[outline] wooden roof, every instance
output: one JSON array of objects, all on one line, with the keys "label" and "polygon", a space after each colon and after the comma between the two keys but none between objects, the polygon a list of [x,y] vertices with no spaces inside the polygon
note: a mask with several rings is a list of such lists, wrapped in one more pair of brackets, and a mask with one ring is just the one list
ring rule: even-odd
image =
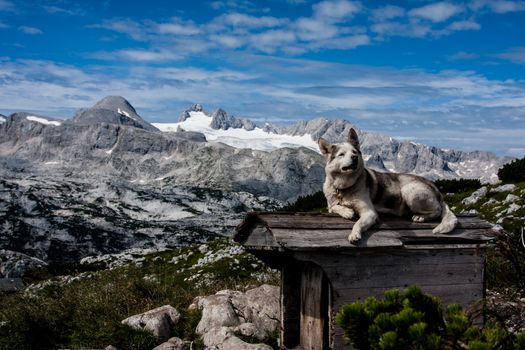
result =
[{"label": "wooden roof", "polygon": [[351,244],[347,239],[354,223],[334,214],[269,212],[254,212],[248,214],[244,221],[237,227],[234,240],[242,244],[250,250],[272,251],[335,250],[350,250],[362,248],[391,247],[402,247],[408,245],[436,245],[465,244],[469,245],[485,243],[493,239],[498,232],[493,229],[493,225],[474,216],[458,216],[459,222],[455,230],[447,234],[433,234],[432,230],[439,222],[416,223],[395,217],[382,217],[381,222],[365,233],[357,245]]}]

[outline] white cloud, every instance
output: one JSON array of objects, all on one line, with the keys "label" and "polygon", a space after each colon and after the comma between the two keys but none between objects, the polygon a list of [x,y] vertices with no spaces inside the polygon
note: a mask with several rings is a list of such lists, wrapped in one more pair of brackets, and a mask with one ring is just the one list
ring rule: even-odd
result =
[{"label": "white cloud", "polygon": [[338,27],[332,24],[316,18],[300,18],[295,22],[295,27],[297,31],[297,35],[300,39],[305,41],[314,40],[325,39],[335,37],[338,33]]},{"label": "white cloud", "polygon": [[293,32],[285,30],[271,30],[256,34],[251,37],[251,45],[257,48],[262,51],[271,53],[276,51],[284,45],[291,44],[296,41],[296,36]]},{"label": "white cloud", "polygon": [[166,23],[160,23],[156,25],[156,31],[161,34],[184,35],[188,36],[200,34],[200,30],[197,26],[190,22],[184,22],[177,18],[174,18],[172,22]]},{"label": "white cloud", "polygon": [[209,38],[220,46],[231,49],[236,49],[241,47],[245,45],[246,42],[245,38],[244,38],[240,36],[224,34],[225,35],[211,35]]},{"label": "white cloud", "polygon": [[497,57],[502,59],[509,60],[515,63],[521,64],[525,64],[525,46],[521,46],[523,47],[515,47],[510,49],[503,53],[495,55]]},{"label": "white cloud", "polygon": [[389,21],[391,22],[384,22],[373,24],[370,29],[374,32],[382,36],[397,36],[420,37],[424,37],[428,35],[432,32],[432,28],[428,25],[415,22],[405,23],[395,22]]},{"label": "white cloud", "polygon": [[15,6],[13,3],[13,2],[6,0],[0,0],[0,11],[14,11],[16,7]]},{"label": "white cloud", "polygon": [[353,36],[347,36],[335,38],[329,40],[311,43],[310,46],[312,48],[316,48],[347,50],[355,48],[359,46],[368,45],[372,42],[368,35],[355,35]]},{"label": "white cloud", "polygon": [[326,0],[318,3],[313,6],[314,17],[337,21],[350,18],[361,11],[362,7],[361,3],[357,1],[339,0]]},{"label": "white cloud", "polygon": [[463,51],[460,51],[456,53],[447,57],[450,60],[468,60],[475,59],[479,58],[479,55],[475,53],[471,53]]},{"label": "white cloud", "polygon": [[480,30],[482,26],[478,23],[472,20],[464,20],[462,21],[457,21],[453,22],[442,29],[436,30],[435,30],[431,33],[436,36],[445,35],[449,35],[454,32],[456,31],[473,30]]},{"label": "white cloud", "polygon": [[382,7],[372,10],[372,17],[375,21],[380,22],[391,19],[405,16],[406,12],[404,8],[397,6],[392,5],[389,5]]},{"label": "white cloud", "polygon": [[104,20],[101,24],[96,24],[89,26],[92,28],[100,28],[112,31],[123,34],[125,34],[138,41],[143,41],[148,40],[148,36],[146,33],[146,28],[142,24],[132,20],[126,19],[114,19],[112,20]]},{"label": "white cloud", "polygon": [[[0,90],[0,112],[24,110],[43,115],[60,116],[72,116],[77,108],[90,106],[106,95],[121,95],[127,98],[147,120],[166,121],[175,120],[180,111],[194,102],[203,102],[207,108],[221,107],[233,113],[252,117],[261,121],[302,119],[320,116],[347,118],[365,130],[377,130],[395,135],[417,136],[421,141],[439,144],[450,148],[454,147],[486,149],[473,129],[491,128],[503,131],[490,147],[501,153],[510,152],[509,148],[525,148],[522,133],[519,138],[515,130],[522,130],[525,122],[525,88],[521,82],[491,80],[471,72],[460,71],[426,72],[422,70],[401,70],[294,59],[239,54],[230,56],[218,55],[216,60],[239,69],[205,69],[182,65],[168,68],[144,65],[87,67],[82,69],[46,61],[3,61],[0,67],[0,77],[11,82]],[[447,135],[447,130],[456,133],[440,141],[437,136]],[[457,135],[471,135],[468,141],[463,140]],[[30,98],[26,91],[32,91]]]},{"label": "white cloud", "polygon": [[476,11],[481,10],[479,9],[487,8],[492,11],[499,14],[510,12],[525,11],[525,1],[519,1],[497,0],[474,0],[470,2],[469,7]]},{"label": "white cloud", "polygon": [[91,57],[104,60],[120,60],[122,59],[130,61],[145,62],[160,62],[171,61],[176,60],[182,58],[173,52],[163,50],[163,51],[140,49],[125,49],[111,52],[100,52],[92,54]]},{"label": "white cloud", "polygon": [[464,10],[463,6],[456,5],[448,2],[437,2],[413,9],[408,12],[410,16],[416,17],[432,21],[432,22],[437,23],[445,21],[454,16],[460,13]]},{"label": "white cloud", "polygon": [[456,21],[450,24],[447,28],[448,29],[453,31],[466,30],[477,30],[481,29],[481,25],[476,22],[472,20],[465,20],[461,21]]},{"label": "white cloud", "polygon": [[21,26],[17,28],[20,29],[18,30],[26,34],[34,35],[43,34],[42,30],[39,29],[39,28],[28,26]]},{"label": "white cloud", "polygon": [[68,8],[66,8],[53,5],[43,5],[42,8],[47,12],[51,14],[61,14],[71,16],[82,15],[86,14],[84,10],[78,7],[74,7],[71,3],[70,5],[69,3]]},{"label": "white cloud", "polygon": [[281,26],[289,22],[287,19],[279,18],[268,16],[264,16],[260,17],[248,15],[240,13],[229,13],[224,15],[223,15],[216,18],[215,21],[222,24],[230,26],[252,28],[271,28]]}]

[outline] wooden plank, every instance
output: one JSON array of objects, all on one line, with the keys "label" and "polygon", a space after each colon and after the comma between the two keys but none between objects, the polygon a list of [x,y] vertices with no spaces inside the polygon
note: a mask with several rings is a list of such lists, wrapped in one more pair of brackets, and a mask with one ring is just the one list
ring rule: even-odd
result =
[{"label": "wooden plank", "polygon": [[[461,284],[422,285],[418,285],[424,292],[440,298],[442,301],[442,306],[446,308],[446,306],[455,303],[462,304],[467,310],[480,305],[476,305],[483,299],[483,286],[477,283],[463,283]],[[344,304],[351,303],[357,301],[362,301],[371,296],[378,298],[383,298],[385,292],[395,287],[377,287],[375,288],[347,288],[337,289],[334,298],[334,307],[337,311]],[[408,287],[402,286],[397,287],[401,292]]]},{"label": "wooden plank", "polygon": [[242,242],[241,242],[244,246],[249,247],[264,247],[267,249],[274,249],[282,247],[276,242],[272,233],[267,227],[261,224],[255,224],[251,230],[249,236]]},{"label": "wooden plank", "polygon": [[300,333],[301,289],[301,284],[302,264],[295,261],[291,261],[282,267],[281,274],[281,348],[285,349],[294,348],[300,344]]},{"label": "wooden plank", "polygon": [[[351,230],[302,230],[274,229],[272,232],[277,242],[284,247],[291,249],[298,249],[305,248],[315,249],[324,248],[328,249],[341,248],[355,248],[356,246],[350,243],[347,238]],[[401,242],[391,231],[387,232],[382,231],[374,233],[370,231],[364,234],[358,245],[360,247],[398,247],[403,246]]]},{"label": "wooden plank", "polygon": [[[351,228],[355,221],[346,220],[339,216],[326,214],[322,215],[298,213],[294,214],[270,213],[259,214],[259,219],[263,221],[271,228],[304,228],[315,229],[319,228],[332,229],[338,229]],[[429,222],[415,223],[406,218],[400,218],[388,216],[380,216],[380,222],[376,228],[381,229],[430,229],[435,227],[439,222],[439,220]],[[492,225],[476,217],[458,217],[458,228],[482,228],[491,229]]]},{"label": "wooden plank", "polygon": [[300,325],[301,329],[300,334],[300,348],[303,350],[317,350],[326,348],[327,335],[325,331],[327,324],[327,297],[323,288],[326,284],[323,277],[323,271],[317,266],[313,264],[305,264],[303,268],[301,283],[301,308]]},{"label": "wooden plank", "polygon": [[434,266],[446,264],[483,264],[484,258],[481,250],[471,248],[469,249],[453,249],[445,250],[423,249],[412,250],[408,249],[363,250],[345,251],[337,254],[333,254],[314,252],[296,252],[293,256],[296,260],[313,262],[324,268],[329,268],[338,267],[345,268],[350,265],[377,267],[383,266],[406,265],[429,265]]},{"label": "wooden plank", "polygon": [[272,229],[272,234],[278,244],[288,249],[343,249],[359,247],[399,247],[405,244],[409,244],[416,243],[420,244],[426,241],[437,244],[451,242],[470,242],[474,243],[479,242],[483,242],[486,238],[484,229],[477,229],[467,230],[459,229],[452,234],[434,234],[429,230],[401,230],[397,231],[389,230],[371,230],[365,233],[357,245],[353,245],[346,239],[351,230],[337,230],[319,229],[315,230],[297,229],[278,229]]},{"label": "wooden plank", "polygon": [[450,284],[473,283],[483,284],[483,268],[482,264],[472,263],[466,264],[459,263],[455,264],[431,265],[393,265],[375,266],[355,265],[324,267],[326,273],[332,284],[334,289],[350,287],[355,288],[375,288],[384,287],[389,288],[400,287],[404,287],[412,285],[435,285]]}]

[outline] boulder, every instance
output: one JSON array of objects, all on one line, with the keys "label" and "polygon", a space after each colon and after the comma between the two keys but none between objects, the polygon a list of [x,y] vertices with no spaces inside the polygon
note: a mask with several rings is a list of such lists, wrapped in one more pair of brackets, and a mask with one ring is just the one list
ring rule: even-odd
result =
[{"label": "boulder", "polygon": [[32,270],[46,266],[47,264],[43,261],[39,259],[29,256],[25,254],[8,250],[0,249],[0,278],[19,278],[23,277],[26,273]]},{"label": "boulder", "polygon": [[505,203],[512,203],[517,201],[521,198],[517,196],[512,194],[508,194],[504,201],[502,202]]},{"label": "boulder", "polygon": [[484,186],[473,192],[470,196],[462,200],[462,203],[466,205],[471,205],[476,203],[483,197],[487,194],[488,190],[486,186]]},{"label": "boulder", "polygon": [[279,296],[279,288],[275,286],[263,285],[243,293],[237,291],[227,290],[219,291],[214,295],[196,298],[189,309],[201,309],[202,317],[197,327],[196,332],[201,335],[206,349],[224,350],[259,349],[264,350],[272,348],[266,344],[248,344],[235,335],[247,336],[260,340],[267,338],[269,334],[278,330],[280,309]]},{"label": "boulder", "polygon": [[504,184],[492,189],[491,192],[510,192],[514,191],[517,187],[515,184]]},{"label": "boulder", "polygon": [[202,335],[214,328],[225,326],[225,327],[236,326],[240,324],[240,320],[233,307],[232,302],[232,293],[242,293],[231,291],[220,291],[224,294],[217,294],[203,298],[198,301],[198,308],[202,310],[202,317],[196,329],[197,333]]},{"label": "boulder", "polygon": [[155,350],[190,350],[191,348],[191,342],[185,341],[177,337],[173,337],[168,340],[168,341],[161,344],[154,348],[152,349]]},{"label": "boulder", "polygon": [[171,335],[171,328],[180,320],[180,314],[176,309],[169,305],[165,305],[158,308],[143,313],[129,317],[122,321],[122,323],[136,329],[149,331],[158,339],[162,341],[167,341]]},{"label": "boulder", "polygon": [[253,344],[245,342],[240,339],[236,337],[233,331],[230,327],[216,327],[205,333],[202,338],[206,349],[215,350],[272,350],[271,346],[264,344]]}]

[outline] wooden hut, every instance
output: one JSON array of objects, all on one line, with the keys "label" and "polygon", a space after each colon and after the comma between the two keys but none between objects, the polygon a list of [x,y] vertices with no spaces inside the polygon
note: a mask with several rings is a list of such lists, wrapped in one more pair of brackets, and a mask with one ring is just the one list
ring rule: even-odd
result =
[{"label": "wooden hut", "polygon": [[468,216],[458,217],[459,223],[454,231],[445,235],[431,233],[437,223],[415,223],[397,218],[383,218],[381,223],[366,233],[357,245],[350,244],[347,238],[354,223],[336,215],[303,213],[250,213],[237,229],[234,239],[269,265],[281,270],[281,347],[288,349],[348,349],[341,329],[334,322],[335,315],[341,305],[374,296],[381,297],[386,290],[393,288],[403,289],[411,285],[417,285],[425,291],[441,298],[444,304],[459,303],[468,309],[480,304],[484,296],[484,272],[485,262],[484,249],[495,233],[490,224],[476,217]]}]

